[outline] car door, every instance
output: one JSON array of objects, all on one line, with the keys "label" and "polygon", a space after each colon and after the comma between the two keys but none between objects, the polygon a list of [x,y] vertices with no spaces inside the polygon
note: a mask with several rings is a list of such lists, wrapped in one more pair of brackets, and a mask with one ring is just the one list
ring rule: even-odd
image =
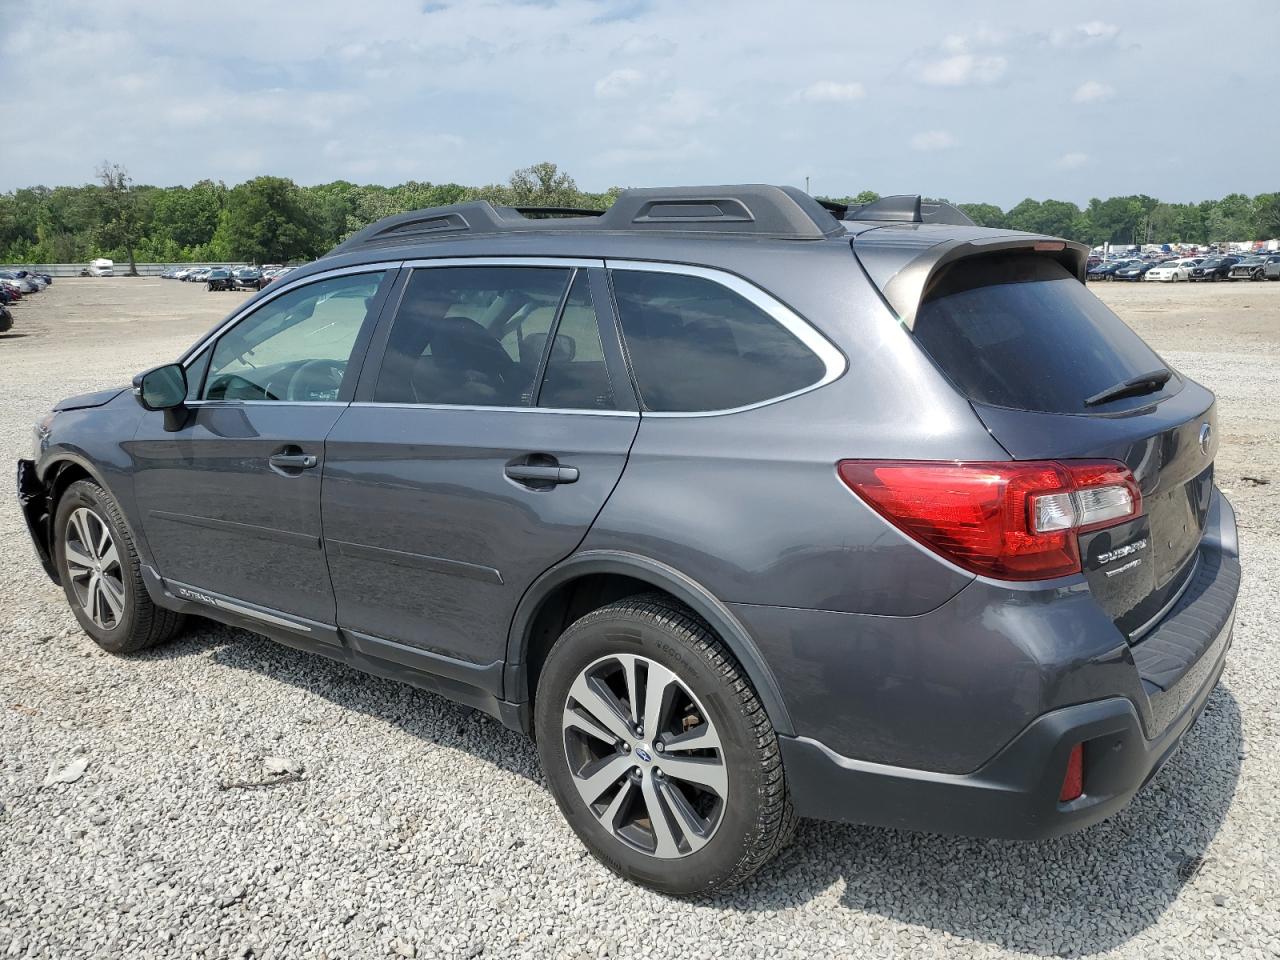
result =
[{"label": "car door", "polygon": [[148,413],[128,448],[135,467],[135,491],[145,535],[159,573],[179,595],[205,602],[231,601],[332,625],[335,605],[321,541],[320,492],[325,439],[355,390],[360,362],[394,270],[363,270],[325,276],[286,288],[225,327],[188,362],[189,400],[185,426],[167,431],[164,413]]},{"label": "car door", "polygon": [[498,259],[411,264],[394,317],[381,322],[353,404],[341,416],[326,442],[323,505],[326,545],[337,603],[337,621],[356,648],[413,665],[420,650],[461,662],[461,669],[492,667],[503,659],[508,627],[519,599],[535,577],[576,549],[620,477],[640,420],[609,306],[606,281],[599,261]]}]

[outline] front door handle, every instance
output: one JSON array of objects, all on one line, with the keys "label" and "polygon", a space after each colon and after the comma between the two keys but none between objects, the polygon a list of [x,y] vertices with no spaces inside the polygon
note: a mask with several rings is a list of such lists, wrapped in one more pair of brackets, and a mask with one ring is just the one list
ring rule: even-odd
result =
[{"label": "front door handle", "polygon": [[268,463],[273,469],[279,472],[296,473],[306,469],[310,469],[318,466],[318,458],[314,455],[298,453],[278,453],[269,458]]},{"label": "front door handle", "polygon": [[579,478],[578,468],[570,466],[549,465],[510,464],[505,469],[506,476],[513,480],[523,483],[544,484],[564,484],[577,482]]}]

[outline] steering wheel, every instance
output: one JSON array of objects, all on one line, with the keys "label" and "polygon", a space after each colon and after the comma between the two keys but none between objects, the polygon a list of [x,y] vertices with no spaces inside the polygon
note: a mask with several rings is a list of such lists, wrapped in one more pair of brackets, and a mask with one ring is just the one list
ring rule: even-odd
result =
[{"label": "steering wheel", "polygon": [[331,393],[336,397],[345,375],[346,365],[341,361],[330,359],[317,359],[307,361],[300,365],[289,381],[286,391],[286,398],[291,401],[304,401],[313,399],[313,395],[318,392]]}]

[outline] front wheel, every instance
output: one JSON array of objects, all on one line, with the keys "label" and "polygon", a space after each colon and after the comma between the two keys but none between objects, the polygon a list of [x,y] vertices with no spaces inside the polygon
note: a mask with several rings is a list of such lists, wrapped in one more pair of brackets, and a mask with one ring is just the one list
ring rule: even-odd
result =
[{"label": "front wheel", "polygon": [[540,758],[549,786],[568,822],[593,855],[621,877],[664,893],[676,895],[708,894],[744,881],[773,857],[788,841],[795,825],[775,732],[756,694],[737,663],[704,621],[663,595],[628,598],[583,616],[565,631],[549,653],[538,682],[534,721]]},{"label": "front wheel", "polygon": [[83,629],[98,645],[112,653],[134,653],[172,638],[182,627],[184,616],[154,605],[141,578],[141,564],[123,514],[110,493],[92,481],[84,480],[71,484],[58,502],[54,523],[56,564],[68,603]]}]

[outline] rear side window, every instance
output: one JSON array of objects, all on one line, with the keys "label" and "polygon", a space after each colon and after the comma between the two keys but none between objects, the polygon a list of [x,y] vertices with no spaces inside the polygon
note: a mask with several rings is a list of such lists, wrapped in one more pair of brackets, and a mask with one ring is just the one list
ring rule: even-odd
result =
[{"label": "rear side window", "polygon": [[773,316],[726,286],[703,277],[661,272],[614,270],[611,277],[627,349],[645,409],[656,412],[710,412],[737,408],[785,396],[818,383],[826,372],[825,363]]},{"label": "rear side window", "polygon": [[421,268],[412,275],[396,315],[374,393],[374,402],[508,407],[532,405],[543,351],[573,271],[566,268],[508,266],[478,267]]},{"label": "rear side window", "polygon": [[1121,399],[1095,407],[1086,407],[1085,400],[1129,378],[1166,368],[1164,362],[1127,326],[1054,258],[1032,255],[1008,255],[965,260],[949,267],[938,279],[917,312],[913,334],[932,359],[968,398],[984,404],[1041,412],[1067,413],[1110,412],[1145,405],[1179,388],[1175,377],[1159,393]]}]

